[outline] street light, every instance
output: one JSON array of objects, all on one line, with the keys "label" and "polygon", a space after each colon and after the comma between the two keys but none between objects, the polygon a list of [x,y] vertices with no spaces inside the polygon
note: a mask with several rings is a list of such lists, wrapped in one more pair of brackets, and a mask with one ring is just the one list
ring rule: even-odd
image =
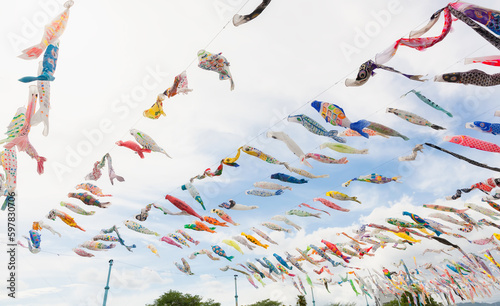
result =
[{"label": "street light", "polygon": [[313,306],[315,306],[315,302],[313,288],[311,285],[311,290],[312,298]]},{"label": "street light", "polygon": [[109,261],[109,268],[107,281],[105,289],[104,297],[103,302],[103,306],[106,306],[108,290],[109,290],[109,283],[111,270],[113,262],[113,259],[112,259],[110,260]]},{"label": "street light", "polygon": [[238,306],[238,302],[237,287],[237,276],[239,275],[234,275],[235,285],[235,305]]}]

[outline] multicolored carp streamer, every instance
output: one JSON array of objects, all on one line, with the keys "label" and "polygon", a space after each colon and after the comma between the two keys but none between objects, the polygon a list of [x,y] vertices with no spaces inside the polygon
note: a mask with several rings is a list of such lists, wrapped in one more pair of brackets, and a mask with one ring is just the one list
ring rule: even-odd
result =
[{"label": "multicolored carp streamer", "polygon": [[173,85],[164,91],[166,92],[162,93],[169,98],[170,98],[180,93],[185,94],[186,94],[192,91],[192,89],[189,89],[188,86],[187,74],[185,70],[183,72],[175,77]]},{"label": "multicolored carp streamer", "polygon": [[53,210],[50,210],[47,216],[46,215],[47,219],[51,219],[51,220],[55,221],[56,217],[59,217],[63,222],[72,227],[78,228],[79,229],[83,231],[86,231],[78,225],[71,216],[61,211],[55,209],[51,209]]},{"label": "multicolored carp streamer", "polygon": [[278,184],[270,182],[257,182],[252,185],[255,187],[264,189],[275,190],[292,190],[292,188],[288,186],[285,186]]},{"label": "multicolored carp streamer", "polygon": [[198,67],[199,67],[205,70],[213,71],[219,74],[219,79],[224,80],[229,79],[231,83],[231,90],[234,90],[234,83],[233,78],[229,69],[230,64],[225,57],[221,55],[222,53],[213,54],[202,49],[197,54],[199,62]]},{"label": "multicolored carp streamer", "polygon": [[122,146],[130,149],[136,153],[137,153],[140,158],[143,159],[144,157],[144,153],[151,153],[151,150],[142,148],[139,144],[133,141],[118,141],[114,143],[118,146]]},{"label": "multicolored carp streamer", "polygon": [[166,115],[163,110],[163,101],[165,100],[166,96],[163,94],[159,94],[157,97],[157,101],[148,109],[143,112],[143,116],[150,119],[159,119],[161,115],[162,116],[166,116]]},{"label": "multicolored carp streamer", "polygon": [[277,221],[281,221],[288,225],[292,226],[298,231],[302,229],[300,226],[291,221],[287,218],[285,216],[277,215],[273,217],[270,219]]},{"label": "multicolored carp streamer", "polygon": [[482,201],[487,203],[489,205],[496,210],[500,212],[500,205],[496,203],[489,200],[482,199]]},{"label": "multicolored carp streamer", "polygon": [[276,242],[267,235],[267,234],[260,230],[254,227],[251,227],[252,232],[253,231],[261,237],[269,242],[273,244],[278,245],[278,243]]},{"label": "multicolored carp streamer", "polygon": [[458,213],[462,213],[467,211],[469,209],[456,209],[452,207],[445,206],[435,205],[424,204],[423,207],[440,211]]},{"label": "multicolored carp streamer", "polygon": [[187,190],[192,197],[201,205],[204,210],[206,210],[204,203],[198,191],[191,182],[189,182],[181,186],[182,191],[183,190]]},{"label": "multicolored carp streamer", "polygon": [[72,250],[78,255],[84,257],[93,257],[96,256],[82,249],[78,248],[73,248]]},{"label": "multicolored carp streamer", "polygon": [[390,67],[375,63],[372,59],[362,64],[359,69],[356,79],[345,79],[345,85],[349,87],[356,86],[361,86],[365,84],[371,76],[375,75],[374,69],[381,69],[403,75],[405,77],[409,79],[422,82],[426,81],[423,77],[423,75],[413,75],[405,74],[391,67]]},{"label": "multicolored carp streamer", "polygon": [[313,167],[308,163],[306,159],[305,154],[296,142],[287,134],[283,132],[269,131],[266,134],[267,137],[279,140],[283,142],[288,148],[292,153],[298,157],[301,163],[311,168]]},{"label": "multicolored carp streamer", "polygon": [[100,234],[93,237],[92,240],[96,241],[100,240],[105,241],[112,241],[119,242],[119,238],[109,235]]},{"label": "multicolored carp streamer", "polygon": [[468,158],[459,154],[449,151],[438,146],[430,143],[425,143],[425,145],[441,151],[451,155],[457,158],[465,161],[475,166],[485,168],[494,171],[500,172],[500,168],[492,167],[487,165],[483,163],[480,163],[474,160]]},{"label": "multicolored carp streamer", "polygon": [[[7,128],[7,138],[0,141],[0,143],[7,142],[7,143],[4,147],[7,149],[12,149],[15,145],[19,151],[25,151],[29,156],[37,161],[37,172],[42,175],[44,171],[44,163],[47,158],[39,156],[36,150],[29,141],[29,133],[31,129],[31,119],[35,112],[38,93],[36,85],[29,86],[29,91],[27,108],[22,107],[18,109],[15,116]],[[22,114],[24,111],[24,117]]]},{"label": "multicolored carp streamer", "polygon": [[205,225],[205,224],[201,222],[196,220],[195,222],[194,220],[194,224],[188,224],[184,225],[184,229],[185,228],[197,231],[205,231],[211,233],[216,233],[216,231],[213,231],[217,228],[215,227],[209,227]]},{"label": "multicolored carp streamer", "polygon": [[148,244],[147,247],[147,248],[151,250],[151,252],[155,254],[156,256],[160,257],[160,256],[156,247],[152,244]]},{"label": "multicolored carp streamer", "polygon": [[356,198],[358,197],[352,197],[340,192],[336,191],[327,191],[325,195],[333,198],[338,200],[345,201],[354,201],[360,204],[363,204]]},{"label": "multicolored carp streamer", "polygon": [[442,140],[446,141],[464,146],[477,149],[480,150],[490,152],[500,153],[500,146],[496,145],[496,144],[480,140],[469,136],[459,135],[457,136],[445,136]]},{"label": "multicolored carp streamer", "polygon": [[239,204],[238,204],[233,200],[231,198],[228,202],[224,202],[219,205],[219,207],[227,209],[236,210],[250,210],[259,208],[259,207],[254,205],[250,206]]},{"label": "multicolored carp streamer", "polygon": [[493,177],[481,182],[477,183],[473,185],[469,188],[466,188],[458,189],[455,195],[446,197],[447,200],[455,200],[459,198],[460,198],[462,193],[468,193],[475,189],[478,189],[487,194],[488,194],[495,188],[500,187],[500,178],[493,178]]},{"label": "multicolored carp streamer", "polygon": [[305,177],[313,179],[316,178],[328,178],[329,176],[328,174],[322,175],[315,175],[309,172],[299,168],[293,167],[286,163],[282,164],[291,172],[298,174]]},{"label": "multicolored carp streamer", "polygon": [[101,203],[98,199],[93,197],[92,195],[88,194],[85,192],[81,193],[68,193],[68,197],[73,198],[79,199],[80,200],[85,204],[91,206],[96,206],[102,208],[107,208],[112,204],[109,202],[103,202]]},{"label": "multicolored carp streamer", "polygon": [[293,209],[286,212],[286,215],[295,215],[301,217],[312,217],[321,218],[321,213],[319,213],[315,214],[300,210],[294,209]]},{"label": "multicolored carp streamer", "polygon": [[314,198],[313,201],[318,201],[322,203],[324,205],[332,209],[341,211],[345,212],[349,212],[350,210],[339,206],[332,202],[322,198]]},{"label": "multicolored carp streamer", "polygon": [[271,164],[284,165],[285,163],[280,161],[273,157],[264,153],[264,152],[250,146],[245,145],[240,148],[243,152],[250,155],[258,158],[266,162]]},{"label": "multicolored carp streamer", "polygon": [[411,90],[402,96],[402,97],[408,95],[409,93],[413,93],[423,102],[437,110],[444,112],[444,113],[450,117],[453,117],[453,115],[449,112],[440,106],[429,99],[418,91],[416,91],[412,89],[413,90]]},{"label": "multicolored carp streamer", "polygon": [[135,139],[144,149],[148,149],[154,152],[156,152],[164,154],[168,157],[171,158],[165,150],[161,147],[148,135],[136,129],[132,129],[131,128],[130,133]]},{"label": "multicolored carp streamer", "polygon": [[94,251],[106,251],[115,247],[117,245],[112,243],[108,245],[100,242],[94,241],[87,241],[82,244],[78,246],[86,248]]},{"label": "multicolored carp streamer", "polygon": [[232,247],[242,254],[244,254],[241,248],[234,240],[229,239],[225,239],[223,240],[222,241],[222,242]]},{"label": "multicolored carp streamer", "polygon": [[500,73],[492,74],[491,75],[483,71],[477,69],[473,69],[466,72],[458,72],[448,73],[440,75],[436,75],[434,79],[435,82],[439,82],[458,83],[466,85],[474,85],[486,87],[500,85]]},{"label": "multicolored carp streamer", "polygon": [[[362,136],[362,135],[355,131],[351,129],[347,129],[342,132],[338,134],[339,136],[350,137],[355,137]],[[379,133],[367,128],[364,128],[362,131],[370,136],[380,136],[385,138],[389,138],[388,136]]]},{"label": "multicolored carp streamer", "polygon": [[288,121],[297,123],[303,125],[308,131],[317,135],[329,137],[336,141],[341,143],[345,143],[346,141],[344,138],[338,137],[338,131],[334,130],[328,131],[320,124],[311,118],[303,114],[300,115],[288,116]]},{"label": "multicolored carp streamer", "polygon": [[242,15],[236,14],[233,17],[232,21],[234,26],[236,27],[246,23],[252,20],[260,15],[270,3],[272,1],[270,0],[263,0],[261,4],[251,13],[246,15]]},{"label": "multicolored carp streamer", "polygon": [[328,143],[324,143],[320,145],[320,149],[328,148],[341,153],[352,154],[368,154],[368,149],[363,149],[359,150],[349,146],[342,144]]},{"label": "multicolored carp streamer", "polygon": [[101,169],[105,166],[107,160],[108,164],[108,175],[112,185],[114,184],[114,179],[119,180],[117,181],[122,182],[126,180],[122,177],[116,174],[113,168],[112,163],[112,159],[110,154],[106,153],[101,160],[94,163],[94,166],[92,172],[86,175],[85,178],[87,180],[95,180],[97,181],[102,175]]},{"label": "multicolored carp streamer", "polygon": [[187,261],[183,258],[181,258],[182,264],[182,265],[176,262],[174,262],[174,265],[182,272],[188,275],[193,275],[195,274],[191,272],[191,269]]},{"label": "multicolored carp streamer", "polygon": [[23,236],[27,241],[28,245],[28,247],[24,246],[21,242],[18,241],[18,245],[22,246],[23,247],[28,248],[31,253],[36,254],[40,252],[41,250],[40,246],[41,240],[41,234],[34,230],[30,230],[29,232],[30,236],[31,237]]},{"label": "multicolored carp streamer", "polygon": [[46,25],[44,30],[44,34],[40,43],[22,51],[22,54],[17,57],[28,60],[35,59],[39,57],[49,45],[56,41],[64,32],[69,18],[69,10],[74,3],[74,1],[70,0],[64,3],[65,10],[60,14],[53,19],[50,23]]},{"label": "multicolored carp streamer", "polygon": [[60,238],[61,236],[61,234],[53,229],[50,225],[46,224],[41,220],[37,222],[33,222],[33,224],[32,226],[33,230],[37,230],[46,229],[50,231],[53,235],[57,234]]},{"label": "multicolored carp streamer", "polygon": [[246,190],[244,194],[257,196],[264,197],[268,197],[272,196],[279,195],[283,194],[284,192],[282,189],[274,191],[251,189],[253,190]]},{"label": "multicolored carp streamer", "polygon": [[475,130],[486,133],[490,133],[494,135],[500,135],[500,124],[496,123],[491,123],[480,121],[475,121],[473,122],[469,122],[465,124],[466,128]]},{"label": "multicolored carp streamer", "polygon": [[83,209],[77,205],[70,203],[61,201],[60,204],[61,206],[65,207],[74,212],[78,214],[85,215],[94,215],[96,211],[92,211],[88,212]]},{"label": "multicolored carp streamer", "polygon": [[150,211],[153,204],[147,204],[145,208],[142,208],[140,214],[138,214],[134,216],[136,220],[141,221],[146,221]]},{"label": "multicolored carp streamer", "polygon": [[384,184],[393,181],[401,183],[397,180],[401,178],[401,176],[392,177],[392,178],[383,176],[375,173],[373,173],[369,175],[360,176],[356,178],[354,178],[342,184],[343,188],[349,186],[352,181],[360,181],[378,184]]},{"label": "multicolored carp streamer", "polygon": [[276,179],[285,182],[297,184],[303,184],[308,182],[307,180],[303,179],[299,179],[289,175],[281,173],[275,173],[270,176],[271,179]]},{"label": "multicolored carp streamer", "polygon": [[405,141],[409,140],[409,138],[402,134],[391,128],[386,126],[379,123],[374,122],[370,122],[370,125],[367,127],[381,134],[388,136],[395,137],[399,137],[405,140]]},{"label": "multicolored carp streamer", "polygon": [[[499,17],[500,12],[485,8],[475,5],[457,1],[457,2],[448,4],[448,7],[453,16],[457,18],[469,26],[492,45],[500,50],[500,38],[497,36],[491,33],[492,32],[498,35],[500,34],[500,25],[498,15]],[[486,26],[486,29],[478,24],[479,23]]]},{"label": "multicolored carp streamer", "polygon": [[443,130],[446,129],[442,127],[437,125],[433,124],[426,119],[415,114],[407,111],[391,108],[387,108],[386,112],[395,114],[397,116],[409,122],[417,125],[428,126],[436,130]]},{"label": "multicolored carp streamer", "polygon": [[[5,149],[1,154],[1,161],[3,169],[6,175],[5,181],[2,184],[3,193],[6,197],[6,198],[0,210],[5,210],[9,202],[15,203],[15,194],[17,183],[17,155],[15,147],[10,149]],[[2,178],[3,181],[3,175]]]},{"label": "multicolored carp streamer", "polygon": [[[444,8],[439,10],[432,15],[429,22],[423,29],[415,31],[410,34],[410,38],[402,38],[398,40],[386,50],[380,53],[375,56],[375,62],[379,64],[385,63],[391,59],[396,53],[400,45],[406,46],[412,48],[422,51],[428,48],[433,46],[444,39],[451,30],[452,21],[452,17],[448,8]],[[432,28],[435,24],[439,18],[442,11],[444,14],[444,25],[441,34],[438,36],[421,38],[420,36],[424,34]]]},{"label": "multicolored carp streamer", "polygon": [[417,155],[418,152],[422,152],[423,150],[423,144],[418,144],[412,149],[412,153],[410,155],[406,156],[402,156],[397,159],[400,161],[412,161],[416,159]]},{"label": "multicolored carp streamer", "polygon": [[[30,121],[31,126],[35,126],[42,122],[43,122],[44,126],[42,133],[44,136],[48,136],[49,130],[49,118],[48,118],[50,110],[50,82],[46,81],[38,80],[37,84],[39,103],[39,107],[37,111],[33,115]],[[44,66],[44,62],[40,62],[38,72],[39,74],[43,74],[45,68]]]},{"label": "multicolored carp streamer", "polygon": [[484,208],[473,203],[465,203],[464,206],[475,211],[485,215],[488,216],[494,220],[499,220],[498,216],[500,216],[500,213],[499,213],[496,211],[485,208]]},{"label": "multicolored carp streamer", "polygon": [[234,222],[230,216],[226,213],[223,211],[219,209],[212,209],[211,212],[217,214],[220,218],[229,223],[235,226],[239,225],[239,223]]},{"label": "multicolored carp streamer", "polygon": [[182,211],[183,211],[189,214],[198,218],[202,221],[204,221],[204,219],[192,208],[186,203],[183,201],[177,198],[170,195],[166,195],[165,198],[165,199],[169,201],[175,206]]},{"label": "multicolored carp streamer", "polygon": [[128,251],[132,252],[131,248],[136,248],[136,245],[134,244],[130,246],[125,245],[125,243],[123,239],[122,239],[117,227],[115,225],[108,229],[101,229],[101,233],[105,234],[109,234],[110,233],[115,232],[118,237],[120,244],[127,248]]},{"label": "multicolored carp streamer", "polygon": [[102,190],[102,189],[97,186],[90,183],[83,183],[76,186],[75,185],[75,189],[80,189],[85,190],[90,192],[94,195],[101,197],[109,197],[113,195],[109,194],[104,194]]},{"label": "multicolored carp streamer", "polygon": [[303,204],[299,204],[298,207],[305,207],[315,210],[323,212],[329,215],[330,215],[330,213],[324,210],[321,210],[313,207],[305,203],[301,203]]},{"label": "multicolored carp streamer", "polygon": [[319,112],[326,122],[331,124],[335,126],[341,126],[345,128],[349,128],[357,132],[363,136],[369,139],[369,135],[362,130],[370,124],[370,122],[366,120],[361,120],[353,123],[346,117],[345,113],[342,108],[334,104],[332,104],[315,100],[310,104],[314,109]]},{"label": "multicolored carp streamer", "polygon": [[212,249],[213,252],[221,257],[225,258],[230,261],[235,257],[233,256],[228,256],[224,250],[219,246],[218,245],[214,245],[213,244]]},{"label": "multicolored carp streamer", "polygon": [[207,255],[211,260],[216,261],[221,259],[213,256],[211,251],[210,251],[206,249],[202,249],[198,251],[196,251],[189,256],[188,258],[190,259],[194,259],[199,255]]},{"label": "multicolored carp streamer", "polygon": [[[208,177],[214,177],[222,175],[223,169],[223,165],[227,163],[221,162],[220,164],[214,172],[212,172],[210,168],[206,169],[203,173],[203,174],[192,177],[190,180],[191,184],[195,179],[201,180]],[[236,164],[233,166],[237,167],[240,166]]]},{"label": "multicolored carp streamer", "polygon": [[221,222],[217,220],[218,219],[212,217],[204,216],[204,221],[208,223],[216,226],[229,227],[226,222]]},{"label": "multicolored carp streamer", "polygon": [[56,40],[48,46],[45,52],[42,64],[42,70],[39,76],[33,77],[29,76],[20,78],[19,81],[23,83],[28,83],[34,81],[51,81],[55,80],[54,75],[57,63],[59,48],[59,42],[60,41]]},{"label": "multicolored carp streamer", "polygon": [[130,220],[125,220],[127,221],[124,221],[125,226],[130,229],[140,233],[145,234],[159,236],[161,235],[157,233],[153,231],[152,231],[145,227],[135,222]]}]

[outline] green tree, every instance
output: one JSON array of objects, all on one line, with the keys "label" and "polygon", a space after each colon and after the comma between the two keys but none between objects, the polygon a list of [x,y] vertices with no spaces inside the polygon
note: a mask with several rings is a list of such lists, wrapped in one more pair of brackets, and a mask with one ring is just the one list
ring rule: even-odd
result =
[{"label": "green tree", "polygon": [[[413,305],[413,298],[411,294],[409,292],[405,291],[405,292],[399,300],[397,299],[391,301],[383,304],[385,306],[408,306],[410,305],[408,301],[408,298],[411,302],[411,305]],[[426,306],[442,306],[442,304],[435,301],[431,296],[427,297],[426,298]],[[420,305],[420,300],[418,296],[417,297],[417,301]]]},{"label": "green tree", "polygon": [[282,303],[268,299],[260,301],[259,301],[253,304],[247,306],[285,306]]},{"label": "green tree", "polygon": [[148,304],[145,306],[221,306],[221,304],[210,299],[206,302],[202,302],[203,298],[197,295],[184,294],[180,292],[174,290],[170,290],[155,300],[153,304]]},{"label": "green tree", "polygon": [[297,299],[296,305],[299,306],[307,306],[307,302],[304,295],[299,295],[298,294]]}]

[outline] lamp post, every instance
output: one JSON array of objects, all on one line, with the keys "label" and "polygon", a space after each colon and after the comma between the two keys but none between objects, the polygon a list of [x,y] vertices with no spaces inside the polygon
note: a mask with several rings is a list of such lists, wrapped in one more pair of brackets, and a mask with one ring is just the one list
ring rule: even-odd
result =
[{"label": "lamp post", "polygon": [[238,306],[238,302],[237,287],[237,276],[239,275],[234,275],[235,285],[235,305]]},{"label": "lamp post", "polygon": [[313,306],[315,306],[315,302],[313,288],[311,285],[311,290],[312,298]]},{"label": "lamp post", "polygon": [[105,288],[105,290],[103,302],[103,306],[106,306],[108,290],[109,290],[109,283],[111,270],[113,262],[112,258],[110,261],[109,259],[109,268],[107,282]]}]

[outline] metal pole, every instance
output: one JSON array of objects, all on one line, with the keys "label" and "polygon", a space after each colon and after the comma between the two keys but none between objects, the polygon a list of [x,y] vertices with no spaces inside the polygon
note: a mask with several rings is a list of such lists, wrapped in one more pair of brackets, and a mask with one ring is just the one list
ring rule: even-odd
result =
[{"label": "metal pole", "polygon": [[107,281],[105,289],[104,297],[103,302],[103,306],[106,306],[108,290],[109,290],[109,283],[111,271],[112,266],[113,262],[112,258],[110,261],[109,259],[109,268]]},{"label": "metal pole", "polygon": [[237,287],[237,276],[239,275],[234,275],[235,285],[235,305],[238,306],[238,302]]},{"label": "metal pole", "polygon": [[312,300],[313,304],[313,306],[315,306],[315,302],[313,288],[311,285]]}]

